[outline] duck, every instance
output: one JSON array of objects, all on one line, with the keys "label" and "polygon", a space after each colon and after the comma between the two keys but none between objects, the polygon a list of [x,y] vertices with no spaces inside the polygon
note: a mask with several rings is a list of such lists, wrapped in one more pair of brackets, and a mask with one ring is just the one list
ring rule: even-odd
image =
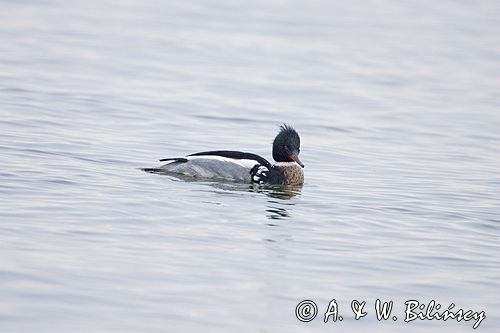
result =
[{"label": "duck", "polygon": [[300,136],[294,128],[287,124],[282,124],[273,142],[272,149],[272,156],[276,163],[272,164],[263,157],[253,153],[228,150],[217,150],[194,153],[183,157],[163,158],[158,161],[168,163],[156,168],[146,168],[142,170],[147,172],[165,174],[186,176],[195,179],[218,179],[262,185],[302,185],[304,181],[304,165],[299,158],[300,150]]}]

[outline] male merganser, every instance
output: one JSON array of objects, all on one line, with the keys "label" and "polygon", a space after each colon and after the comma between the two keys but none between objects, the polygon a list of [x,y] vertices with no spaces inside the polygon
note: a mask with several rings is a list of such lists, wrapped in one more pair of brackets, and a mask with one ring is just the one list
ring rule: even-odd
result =
[{"label": "male merganser", "polygon": [[185,157],[160,159],[160,161],[171,161],[158,168],[147,168],[143,171],[154,173],[179,174],[196,178],[217,178],[259,184],[281,184],[296,185],[303,184],[304,180],[303,165],[298,156],[300,152],[300,138],[295,129],[288,125],[283,124],[273,143],[273,158],[277,163],[273,165],[264,158],[256,154],[244,152],[223,150],[202,152],[191,154]]}]

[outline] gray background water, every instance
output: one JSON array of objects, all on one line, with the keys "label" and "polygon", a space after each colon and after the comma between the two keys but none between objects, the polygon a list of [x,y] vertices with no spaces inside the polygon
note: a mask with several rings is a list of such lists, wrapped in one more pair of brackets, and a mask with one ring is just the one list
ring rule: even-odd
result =
[{"label": "gray background water", "polygon": [[[472,331],[473,322],[404,321],[404,300],[437,301],[445,308],[452,302],[459,308],[486,312],[487,317],[478,330],[489,333],[500,327],[500,262],[499,257],[500,197],[500,3],[496,1],[149,1],[1,1],[0,23],[0,332],[291,332],[372,331]],[[209,149],[243,149],[271,158],[270,145],[281,122],[293,124],[301,134],[306,184],[290,196],[236,185],[185,181],[141,172],[138,168],[159,165],[157,159]],[[304,298],[317,301],[320,312],[312,323],[301,323],[294,316],[295,305]],[[393,300],[398,321],[378,322],[372,310],[375,299]],[[344,322],[323,324],[321,316],[331,298],[337,299]],[[368,317],[356,322],[349,308],[351,299],[367,301]]]}]

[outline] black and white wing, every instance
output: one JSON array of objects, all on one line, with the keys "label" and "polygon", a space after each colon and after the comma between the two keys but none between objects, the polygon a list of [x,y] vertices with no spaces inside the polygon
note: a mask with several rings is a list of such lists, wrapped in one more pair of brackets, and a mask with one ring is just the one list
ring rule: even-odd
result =
[{"label": "black and white wing", "polygon": [[257,184],[262,185],[267,184],[272,185],[276,185],[285,184],[286,180],[284,176],[281,171],[274,166],[267,166],[258,164],[253,167],[250,172],[251,178],[251,182]]}]

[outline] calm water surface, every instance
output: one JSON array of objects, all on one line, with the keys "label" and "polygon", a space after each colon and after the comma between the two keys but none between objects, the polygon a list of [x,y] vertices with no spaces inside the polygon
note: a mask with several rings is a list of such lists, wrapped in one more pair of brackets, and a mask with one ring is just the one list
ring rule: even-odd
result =
[{"label": "calm water surface", "polygon": [[[496,1],[395,1],[353,2],[245,1],[151,2],[113,0],[96,2],[56,1],[1,1],[0,23],[0,332],[322,332],[341,331],[471,332],[474,321],[416,321],[404,324],[404,301],[413,299],[487,313],[477,331],[494,332],[500,325],[500,79],[500,4]],[[159,165],[156,159],[212,149],[240,149],[271,157],[271,143],[282,121],[294,125],[301,135],[306,182],[302,188],[276,191],[226,183],[192,182],[141,172],[139,168]],[[298,322],[294,310],[302,299],[313,299],[319,306],[318,318],[309,323]],[[377,322],[374,312],[375,299],[392,300],[397,321]],[[324,325],[322,316],[334,297],[345,320]],[[355,322],[349,304],[353,300],[366,301],[367,317]]]}]

